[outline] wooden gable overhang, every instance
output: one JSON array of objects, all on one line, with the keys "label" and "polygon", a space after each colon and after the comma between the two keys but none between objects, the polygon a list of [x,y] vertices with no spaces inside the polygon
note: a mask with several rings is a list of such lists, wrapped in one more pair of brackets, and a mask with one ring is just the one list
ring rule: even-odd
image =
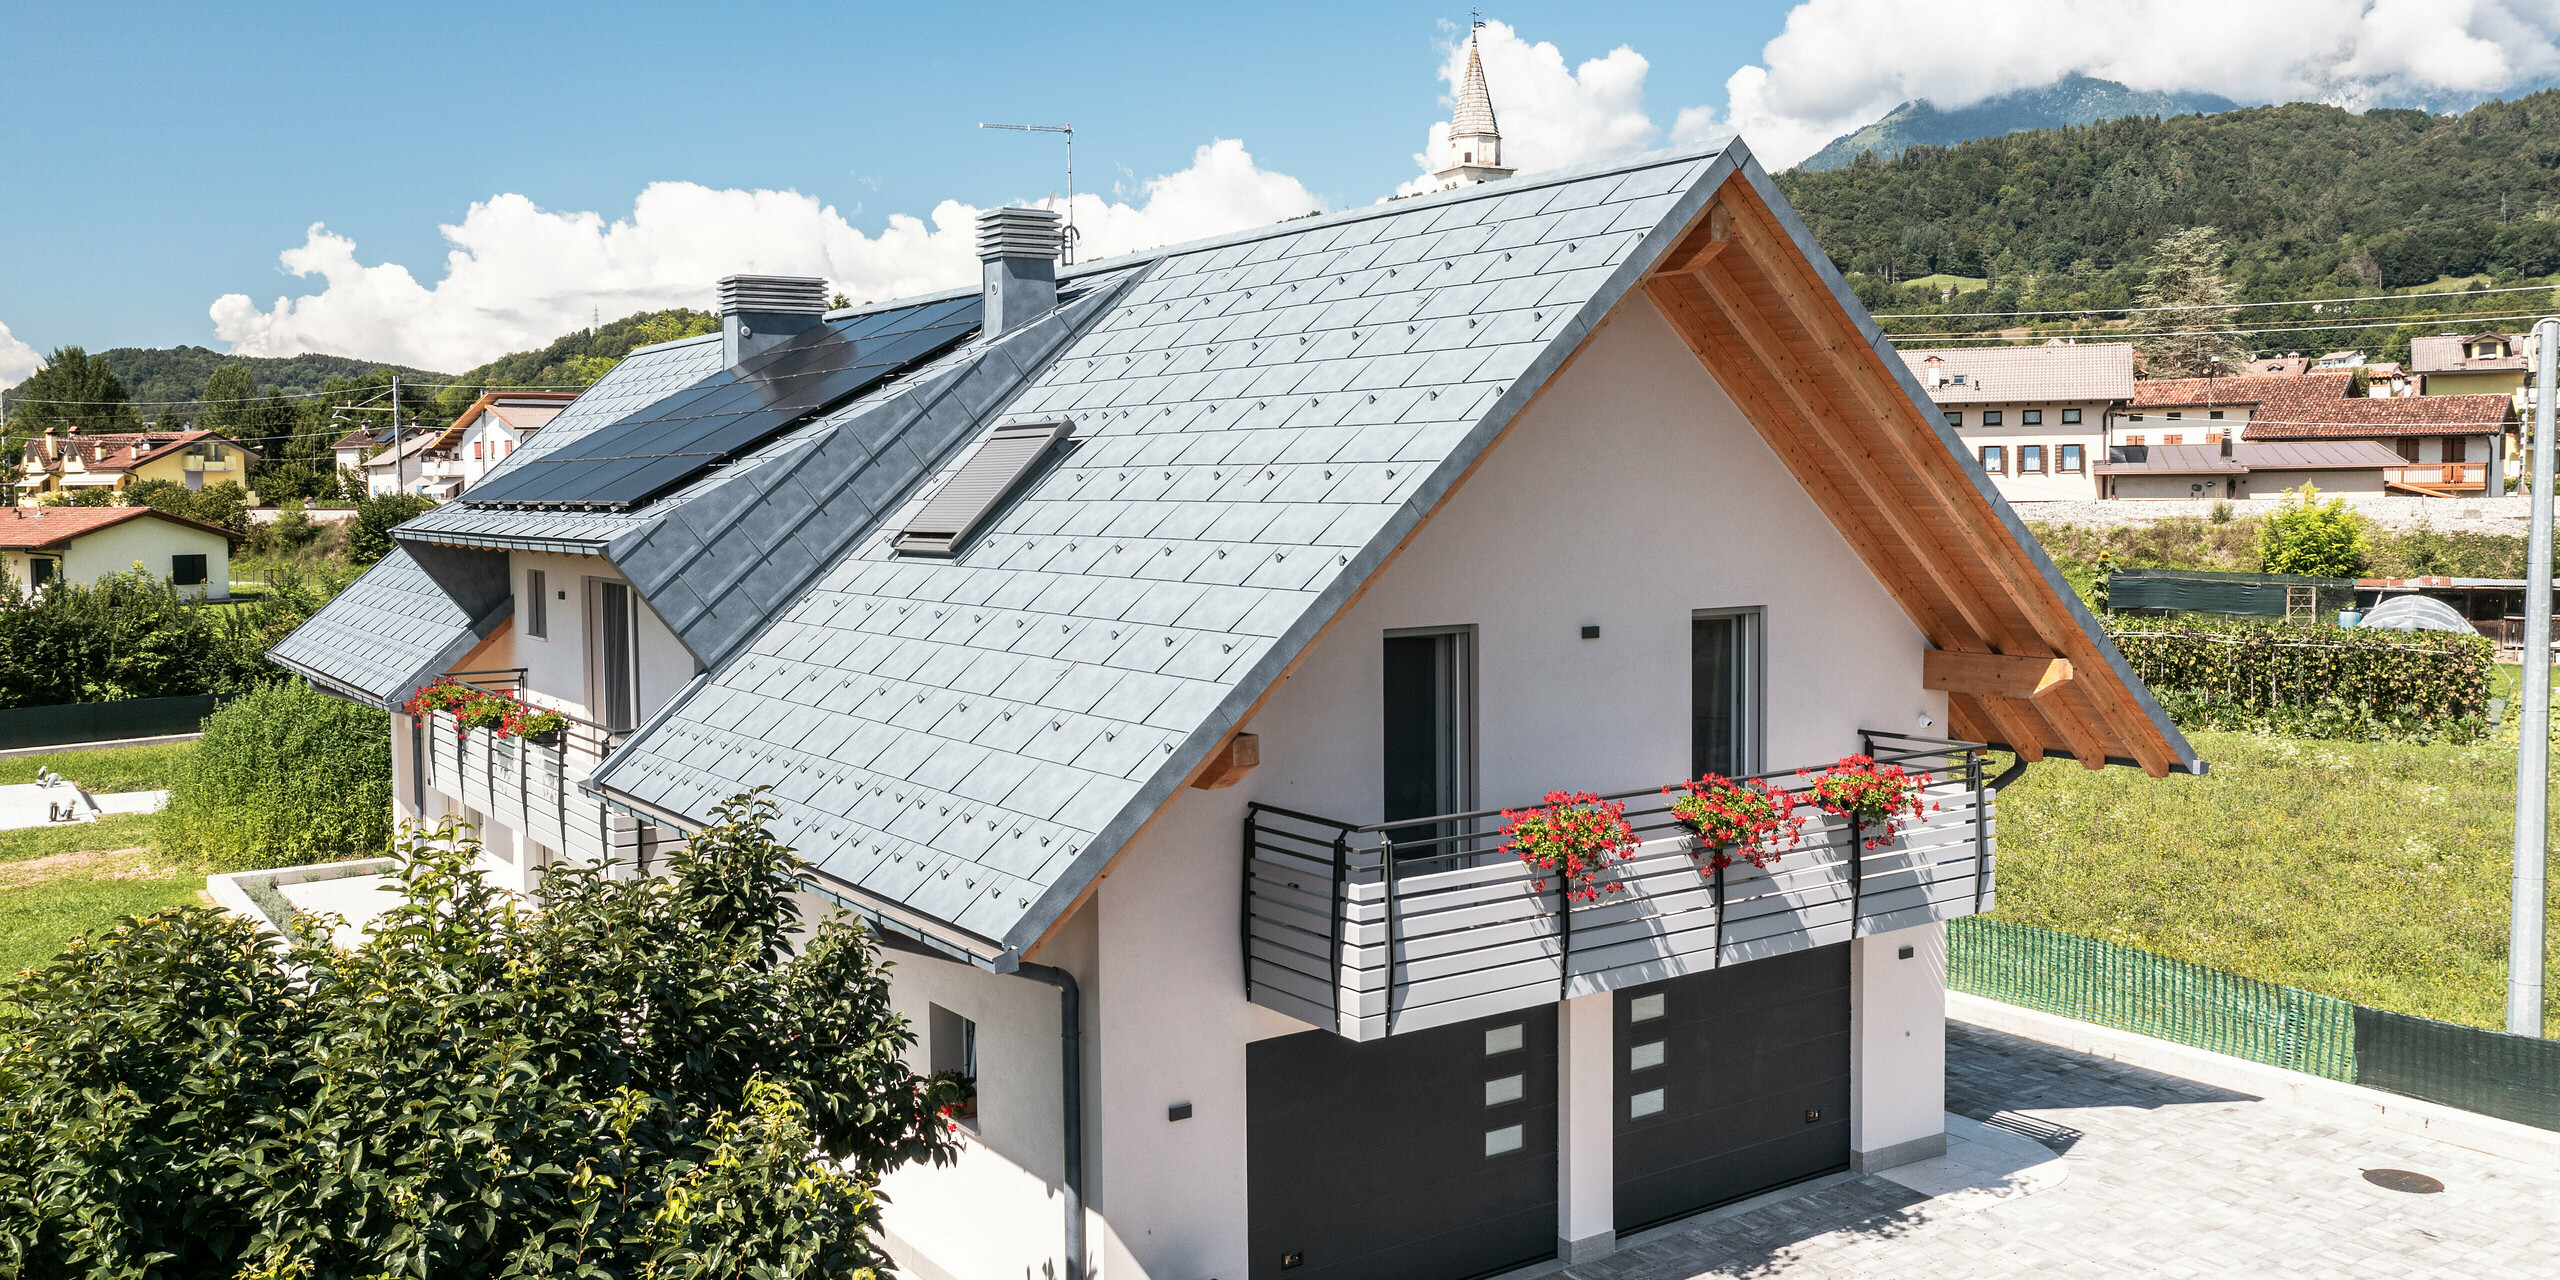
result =
[{"label": "wooden gable overhang", "polygon": [[2135,764],[2153,777],[2205,768],[1992,486],[1843,284],[1815,262],[1818,251],[1755,164],[1739,167],[1682,237],[1646,274],[1641,287],[1933,646],[1923,670],[1927,686],[1946,692],[1954,734],[2014,750],[2027,761],[2063,754],[2093,769],[2108,763]]}]

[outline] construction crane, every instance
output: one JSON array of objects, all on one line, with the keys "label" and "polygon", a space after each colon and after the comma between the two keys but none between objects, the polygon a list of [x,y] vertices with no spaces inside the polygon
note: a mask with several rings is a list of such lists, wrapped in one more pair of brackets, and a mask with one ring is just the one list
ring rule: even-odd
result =
[{"label": "construction crane", "polygon": [[981,122],[978,128],[1037,133],[1052,133],[1062,135],[1066,145],[1066,210],[1062,235],[1062,261],[1070,266],[1074,263],[1078,234],[1073,221],[1073,173],[1072,152],[1074,128],[1073,124],[1046,125],[991,123]]}]

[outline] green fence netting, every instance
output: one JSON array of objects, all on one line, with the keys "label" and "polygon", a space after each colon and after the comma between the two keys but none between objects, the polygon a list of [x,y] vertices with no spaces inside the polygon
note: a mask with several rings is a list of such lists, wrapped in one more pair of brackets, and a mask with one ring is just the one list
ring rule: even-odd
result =
[{"label": "green fence netting", "polygon": [[2560,1130],[2560,1042],[2487,1030],[2356,1006],[2356,1083],[2548,1130]]},{"label": "green fence netting", "polygon": [[2315,611],[2323,621],[2334,618],[2337,611],[2354,608],[2355,582],[2348,579],[2328,579],[2286,574],[2160,569],[2117,570],[2109,575],[2107,603],[2110,611],[2147,610],[2285,617],[2293,588],[2310,587]]},{"label": "green fence netting", "polygon": [[2014,923],[1967,917],[1948,922],[1949,987],[1971,994],[2335,1080],[2356,1080],[2355,1006],[2343,1000],[2248,978],[2106,942]]}]

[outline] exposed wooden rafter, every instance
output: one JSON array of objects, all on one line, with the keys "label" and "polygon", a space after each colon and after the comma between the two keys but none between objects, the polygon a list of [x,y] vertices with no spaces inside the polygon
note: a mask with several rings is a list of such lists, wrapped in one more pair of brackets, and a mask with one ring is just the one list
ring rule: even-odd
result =
[{"label": "exposed wooden rafter", "polygon": [[2065,752],[2092,769],[2129,758],[2157,777],[2177,763],[2172,744],[1953,452],[1944,443],[1928,410],[1916,403],[1747,181],[1729,182],[1644,282],[1645,292],[1929,639],[1929,685],[1948,692],[1951,730],[2014,747],[2028,760]]}]

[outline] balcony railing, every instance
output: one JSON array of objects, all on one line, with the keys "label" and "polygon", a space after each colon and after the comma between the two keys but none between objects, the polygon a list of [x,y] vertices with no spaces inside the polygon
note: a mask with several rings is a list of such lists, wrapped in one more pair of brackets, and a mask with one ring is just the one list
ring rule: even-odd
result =
[{"label": "balcony railing", "polygon": [[[425,718],[427,783],[455,803],[561,856],[590,862],[617,861],[642,867],[662,834],[578,792],[578,787],[627,735],[564,713],[570,724],[554,742],[543,743],[460,726],[452,712],[438,711]],[[492,692],[521,697],[522,670],[454,673],[459,682]],[[504,853],[493,843],[491,853]]]},{"label": "balcony railing", "polygon": [[2384,468],[2384,481],[2391,486],[2436,490],[2485,489],[2487,469],[2487,463],[2442,463],[2438,464],[2415,464]]},{"label": "balcony railing", "polygon": [[[1800,843],[1764,869],[1739,860],[1724,870],[1702,870],[1693,836],[1658,789],[1617,795],[1642,846],[1603,876],[1619,888],[1591,902],[1567,902],[1557,877],[1539,875],[1501,845],[1499,809],[1364,826],[1257,803],[1246,806],[1242,927],[1248,1000],[1353,1039],[1370,1040],[1750,961],[1988,910],[1994,905],[1996,812],[1979,745],[1871,731],[1864,735],[1868,755],[1933,777],[1923,794],[1935,808],[1881,847],[1866,847],[1879,833],[1800,803],[1797,812],[1810,815]],[[1812,780],[1787,769],[1757,776],[1779,789],[1802,792]]]}]

